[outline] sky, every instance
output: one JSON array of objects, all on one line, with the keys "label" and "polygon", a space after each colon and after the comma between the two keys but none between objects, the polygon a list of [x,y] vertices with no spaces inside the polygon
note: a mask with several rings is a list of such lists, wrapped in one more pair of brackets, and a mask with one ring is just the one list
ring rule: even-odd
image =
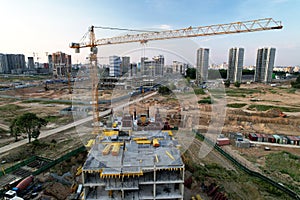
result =
[{"label": "sky", "polygon": [[[175,60],[186,61],[192,64],[196,62],[196,50],[201,47],[210,48],[210,63],[220,64],[228,61],[228,49],[234,47],[243,47],[245,51],[244,65],[255,65],[257,48],[266,47],[276,47],[276,53],[275,66],[300,65],[300,28],[299,24],[300,10],[300,0],[221,0],[83,0],[0,0],[1,9],[0,14],[0,53],[18,53],[25,54],[25,57],[33,56],[33,52],[37,53],[41,62],[46,62],[46,52],[50,53],[61,51],[72,55],[72,63],[85,62],[89,53],[89,49],[82,50],[80,54],[75,54],[73,49],[68,48],[71,42],[79,42],[88,29],[92,25],[135,29],[152,30],[176,29],[189,27],[209,25],[265,18],[271,17],[282,22],[283,30],[262,31],[258,32],[193,38],[151,42],[144,46],[139,43],[99,47],[98,57],[106,57],[110,55],[131,56],[133,60],[141,56],[151,57],[156,54],[166,54],[167,60]],[[96,29],[96,35],[97,39],[127,34],[129,32],[102,30]]]}]

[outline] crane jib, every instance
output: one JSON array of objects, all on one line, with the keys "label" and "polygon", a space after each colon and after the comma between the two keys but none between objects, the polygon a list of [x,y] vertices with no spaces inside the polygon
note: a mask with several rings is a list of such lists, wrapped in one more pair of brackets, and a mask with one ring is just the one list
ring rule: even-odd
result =
[{"label": "crane jib", "polygon": [[74,43],[70,43],[70,48],[75,48],[78,54],[80,48],[101,46],[103,45],[120,44],[138,42],[142,43],[146,43],[153,40],[162,40],[179,38],[211,36],[215,35],[228,34],[240,33],[260,31],[279,29],[282,29],[281,21],[276,21],[271,18],[266,18],[264,19],[252,20],[248,21],[223,24],[212,25],[208,26],[191,27],[180,29],[175,30],[153,31],[144,31],[143,33],[126,35],[108,38],[104,38],[96,40],[94,30],[94,28],[100,28],[116,30],[121,30],[140,31],[142,30],[130,29],[119,28],[101,27],[93,26],[89,30],[90,38],[90,42]]}]

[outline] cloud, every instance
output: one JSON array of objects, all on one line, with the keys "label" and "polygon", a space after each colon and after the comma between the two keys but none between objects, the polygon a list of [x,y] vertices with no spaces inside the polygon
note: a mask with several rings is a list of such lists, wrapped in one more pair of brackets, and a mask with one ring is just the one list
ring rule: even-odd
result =
[{"label": "cloud", "polygon": [[167,30],[171,30],[172,28],[172,26],[171,25],[163,24],[161,25],[160,25],[156,28]]}]

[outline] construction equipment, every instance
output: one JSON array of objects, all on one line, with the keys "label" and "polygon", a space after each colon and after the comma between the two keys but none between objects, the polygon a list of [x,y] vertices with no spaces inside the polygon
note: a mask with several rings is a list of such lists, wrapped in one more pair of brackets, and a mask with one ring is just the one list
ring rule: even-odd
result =
[{"label": "construction equipment", "polygon": [[[97,46],[102,46],[106,45],[119,44],[138,42],[144,44],[149,41],[183,38],[218,35],[227,34],[240,33],[260,31],[268,30],[281,29],[283,28],[281,21],[276,21],[271,18],[266,18],[262,19],[252,20],[246,21],[229,23],[205,26],[193,27],[191,26],[187,28],[179,29],[175,30],[155,31],[148,31],[129,29],[107,27],[91,26],[88,31],[83,38],[84,40],[89,33],[89,42],[73,43],[70,44],[70,48],[74,48],[76,53],[80,53],[80,48],[90,47],[91,52],[90,55],[90,65],[92,84],[92,89],[93,113],[94,125],[99,124],[98,94],[97,57]],[[138,34],[128,34],[121,36],[100,39],[96,40],[94,29],[96,28],[103,29],[143,32]],[[98,133],[98,126],[94,126],[94,133]]]},{"label": "construction equipment", "polygon": [[285,118],[288,116],[279,109],[274,108],[269,110],[265,113],[270,117],[280,117]]}]

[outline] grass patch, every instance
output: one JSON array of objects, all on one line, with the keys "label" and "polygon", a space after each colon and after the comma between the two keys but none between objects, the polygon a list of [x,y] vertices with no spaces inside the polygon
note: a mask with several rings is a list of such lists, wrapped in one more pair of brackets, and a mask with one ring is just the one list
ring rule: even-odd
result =
[{"label": "grass patch", "polygon": [[[294,181],[299,182],[300,182],[300,161],[299,163],[300,157],[298,156],[285,151],[281,151],[283,152],[269,154],[266,158],[266,170],[270,172],[271,174],[273,173],[277,173],[279,172],[283,174],[288,174]],[[285,182],[286,185],[292,186],[290,182]],[[291,188],[297,190],[298,193],[300,190],[299,188]],[[280,181],[284,182],[289,180],[284,179]]]},{"label": "grass patch", "polygon": [[46,101],[42,100],[24,100],[26,101],[22,101],[22,103],[34,103],[49,104],[61,104],[68,105],[72,105],[72,102],[65,101],[53,100],[44,100]]},{"label": "grass patch", "polygon": [[237,88],[226,88],[226,92],[227,94],[236,93],[248,94],[263,93],[260,89],[253,89]]},{"label": "grass patch", "polygon": [[300,109],[299,108],[289,107],[271,106],[273,105],[260,105],[253,104],[248,107],[249,110],[265,111],[272,109],[278,109],[282,111],[283,112],[300,112]]},{"label": "grass patch", "polygon": [[23,112],[24,107],[13,104],[6,104],[8,105],[1,106],[0,109],[0,114],[2,117],[3,122],[8,123],[9,123],[18,115]]},{"label": "grass patch", "polygon": [[198,95],[202,95],[206,94],[204,90],[201,88],[195,88],[194,91],[195,94]]},{"label": "grass patch", "polygon": [[0,108],[0,112],[3,111],[10,112],[22,109],[24,108],[21,106],[20,106],[13,104],[9,104],[7,105],[1,106]]},{"label": "grass patch", "polygon": [[291,88],[287,90],[287,93],[294,94],[295,94],[296,90],[296,88]]},{"label": "grass patch", "polygon": [[212,104],[212,101],[210,97],[206,97],[198,101],[199,104]]},{"label": "grass patch", "polygon": [[44,119],[48,121],[46,122],[55,123],[59,120],[59,117],[57,116],[46,116]]},{"label": "grass patch", "polygon": [[244,97],[245,99],[246,95],[245,94],[237,93],[226,93],[227,96],[236,97]]},{"label": "grass patch", "polygon": [[11,76],[5,77],[1,76],[0,79],[1,82],[15,82],[28,81],[43,80],[47,79],[51,79],[53,77],[46,75],[38,75],[40,76],[35,75],[33,76]]},{"label": "grass patch", "polygon": [[289,197],[283,192],[262,180],[255,177],[249,175],[239,170],[236,172],[229,170],[227,170],[223,167],[215,163],[211,163],[205,162],[205,166],[198,165],[192,161],[192,157],[189,153],[185,153],[184,156],[186,158],[190,157],[185,163],[186,165],[186,169],[192,173],[193,180],[197,181],[198,185],[208,179],[214,182],[222,188],[223,187],[229,184],[231,185],[236,185],[236,187],[234,186],[234,190],[227,188],[226,193],[230,199],[245,199],[246,196],[249,195],[249,191],[253,191],[253,192],[254,198],[248,198],[251,199],[262,199],[260,197],[264,197],[265,193],[269,198],[267,199],[289,199]]},{"label": "grass patch", "polygon": [[[282,152],[270,154],[267,157],[267,161],[270,162],[266,164],[273,164],[275,162],[276,164],[284,165],[288,165],[286,164],[285,161],[293,163],[292,164],[287,166],[295,166],[295,168],[297,168],[296,172],[297,171],[299,171],[299,182],[300,180],[300,171],[298,170],[299,168],[300,170],[300,163],[298,161],[300,158],[300,156],[295,155],[289,152],[283,151]],[[277,166],[273,165],[268,167],[270,167],[270,170],[273,166],[273,169],[278,169],[276,168],[280,166]],[[282,163],[277,163],[276,162],[279,162],[280,159]],[[281,167],[284,169],[286,169],[286,167]],[[282,162],[283,160],[284,162]]]},{"label": "grass patch", "polygon": [[275,90],[271,89],[268,91],[273,94],[279,93]]},{"label": "grass patch", "polygon": [[249,95],[257,93],[266,93],[264,92],[259,89],[252,89],[236,88],[226,88],[226,94],[227,96],[238,97],[246,97],[246,95]]},{"label": "grass patch", "polygon": [[247,105],[248,104],[242,103],[235,103],[231,104],[227,104],[227,107],[236,108],[241,108]]}]

